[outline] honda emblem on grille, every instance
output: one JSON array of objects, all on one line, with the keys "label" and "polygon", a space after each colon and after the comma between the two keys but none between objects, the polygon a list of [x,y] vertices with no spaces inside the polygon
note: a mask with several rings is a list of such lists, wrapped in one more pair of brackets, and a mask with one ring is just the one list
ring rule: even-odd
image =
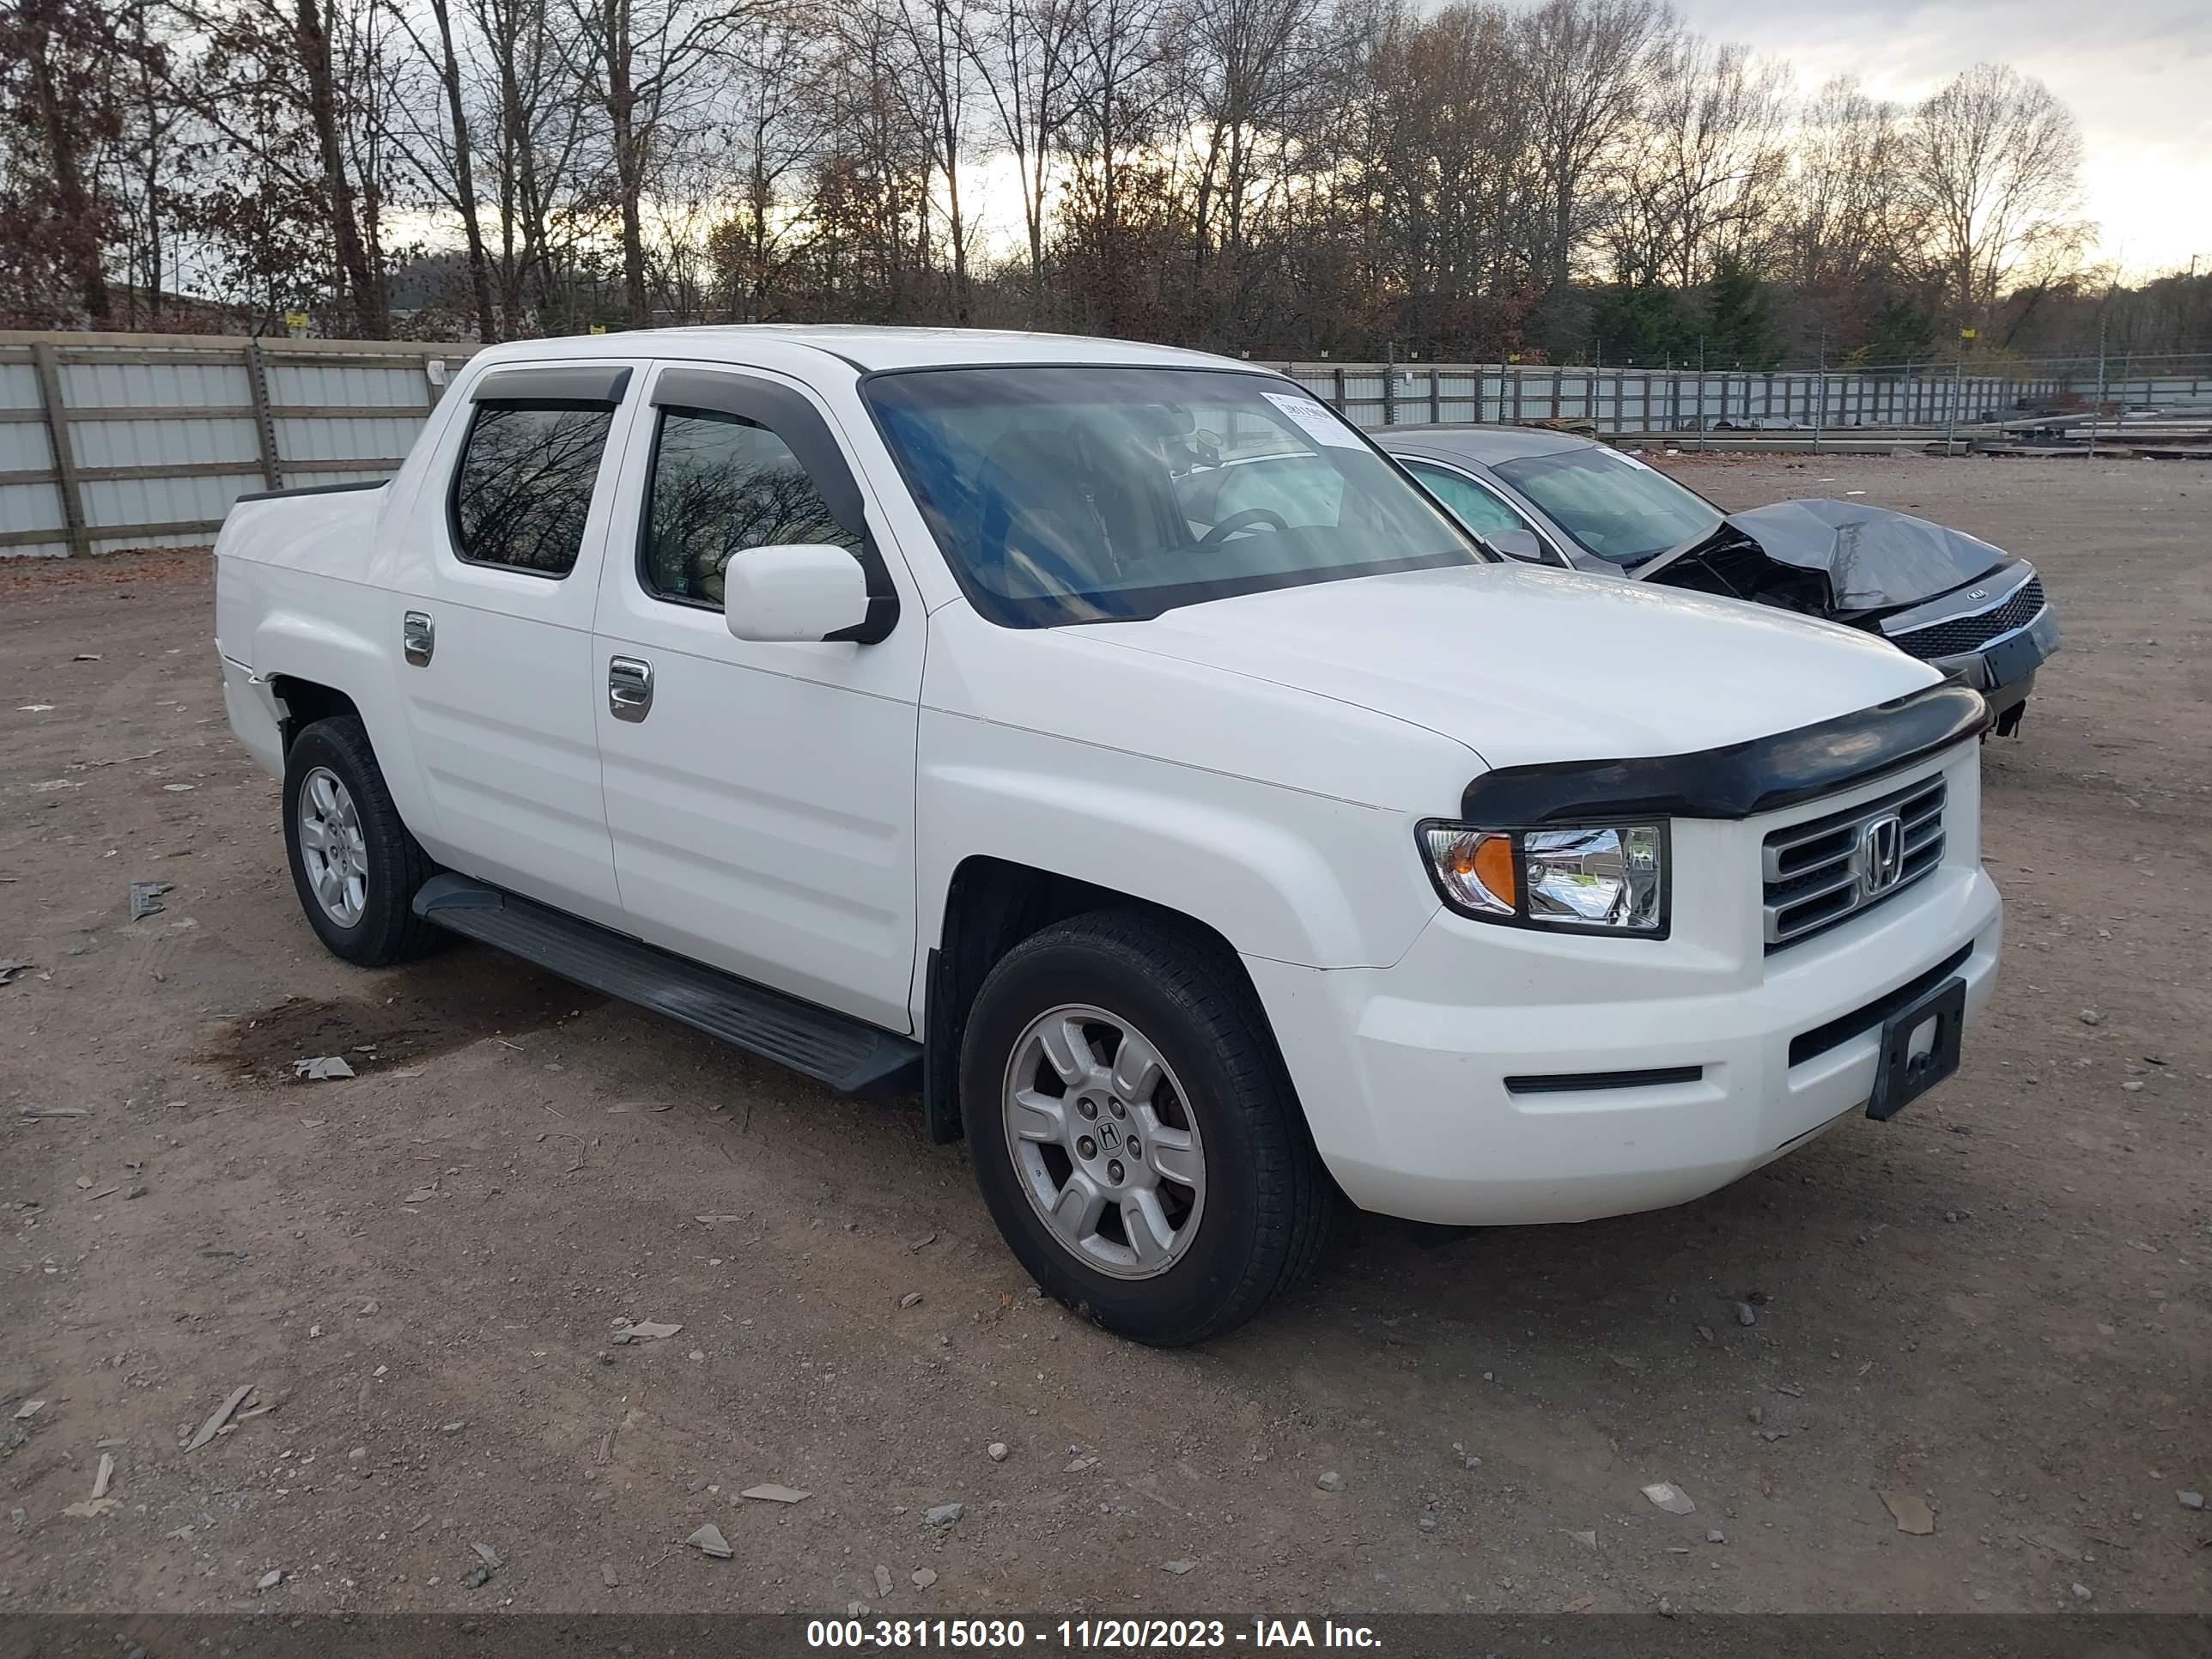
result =
[{"label": "honda emblem on grille", "polygon": [[1862,902],[1870,900],[1898,885],[1904,871],[1904,830],[1900,815],[1891,811],[1867,820],[1861,827],[1856,853],[1857,873]]}]

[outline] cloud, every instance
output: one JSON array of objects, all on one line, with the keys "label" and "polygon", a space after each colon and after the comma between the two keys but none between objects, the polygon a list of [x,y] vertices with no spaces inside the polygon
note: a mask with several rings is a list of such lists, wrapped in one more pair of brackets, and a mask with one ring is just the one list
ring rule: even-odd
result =
[{"label": "cloud", "polygon": [[2088,216],[2101,226],[2103,249],[2138,273],[2185,265],[2192,255],[2212,268],[2212,9],[2200,0],[1675,0],[1688,25],[1714,38],[1745,42],[1759,52],[1789,60],[1807,91],[1836,74],[1854,74],[1873,94],[1907,104],[1927,95],[1960,70],[1979,61],[2005,62],[2045,82],[2075,113],[2084,135]]}]

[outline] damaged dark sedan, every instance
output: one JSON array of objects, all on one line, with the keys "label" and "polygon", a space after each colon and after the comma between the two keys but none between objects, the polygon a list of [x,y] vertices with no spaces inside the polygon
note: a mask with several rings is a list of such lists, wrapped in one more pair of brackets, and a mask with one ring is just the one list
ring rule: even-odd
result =
[{"label": "damaged dark sedan", "polygon": [[1377,434],[1386,449],[1492,547],[1516,558],[1758,601],[1869,630],[1985,695],[2002,734],[2017,731],[2039,666],[2060,645],[2057,621],[2033,565],[1969,534],[1858,501],[1797,500],[1732,514],[1631,454],[1571,434],[1516,428],[1407,427]]}]

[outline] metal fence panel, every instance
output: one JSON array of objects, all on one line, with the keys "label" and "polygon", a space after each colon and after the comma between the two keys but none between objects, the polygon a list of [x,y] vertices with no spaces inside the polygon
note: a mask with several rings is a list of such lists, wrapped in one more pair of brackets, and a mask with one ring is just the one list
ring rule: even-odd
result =
[{"label": "metal fence panel", "polygon": [[85,469],[198,466],[224,461],[243,463],[246,470],[258,472],[258,440],[251,417],[131,421],[72,418],[69,428],[77,465]]},{"label": "metal fence panel", "polygon": [[380,461],[395,464],[404,458],[428,417],[426,413],[404,416],[287,417],[280,414],[274,420],[278,448],[287,471],[324,470],[331,464]]},{"label": "metal fence panel", "polygon": [[[457,367],[476,349],[465,344],[248,340],[232,337],[0,332],[0,556],[91,552],[131,545],[205,545],[238,494],[274,485],[319,483],[387,477],[406,453],[442,388],[426,371],[433,361]],[[53,436],[66,434],[58,458]]]}]

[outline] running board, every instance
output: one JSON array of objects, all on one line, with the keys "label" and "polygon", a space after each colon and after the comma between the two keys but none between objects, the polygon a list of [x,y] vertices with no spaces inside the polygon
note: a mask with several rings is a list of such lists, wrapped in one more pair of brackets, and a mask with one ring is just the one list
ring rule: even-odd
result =
[{"label": "running board", "polygon": [[884,1085],[911,1086],[919,1074],[921,1045],[897,1035],[758,986],[463,876],[441,873],[424,884],[413,899],[414,912],[442,927],[507,951],[580,985],[654,1012],[749,1053],[769,1060],[848,1092]]}]

